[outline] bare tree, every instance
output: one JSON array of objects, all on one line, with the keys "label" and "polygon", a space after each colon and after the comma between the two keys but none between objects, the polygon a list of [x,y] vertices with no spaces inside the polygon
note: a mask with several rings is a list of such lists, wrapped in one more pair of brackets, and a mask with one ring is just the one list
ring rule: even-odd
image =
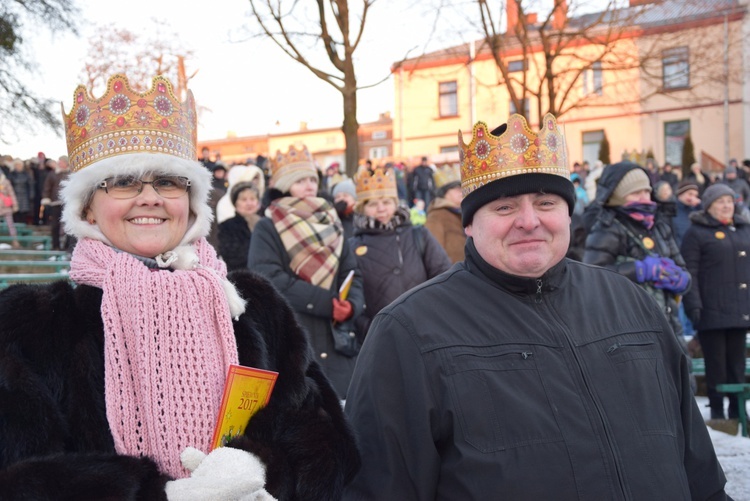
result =
[{"label": "bare tree", "polygon": [[[535,100],[538,120],[547,112],[559,117],[576,108],[637,105],[657,94],[670,95],[663,86],[662,64],[665,48],[683,45],[690,45],[691,84],[688,90],[696,101],[707,98],[698,92],[701,82],[738,80],[743,77],[736,71],[717,75],[715,64],[716,56],[725,52],[725,37],[713,30],[684,30],[672,31],[665,27],[671,22],[695,22],[699,28],[708,16],[716,16],[716,9],[725,9],[730,16],[738,15],[740,8],[727,0],[688,0],[665,2],[639,2],[630,6],[619,0],[594,1],[588,0],[553,0],[552,4],[535,0],[473,0],[477,15],[470,15],[469,21],[481,35],[481,43],[476,58],[491,54],[498,71],[498,80],[491,85],[504,85],[517,113],[527,115],[526,101]],[[639,88],[637,92],[618,92],[602,94],[597,87],[602,81],[593,81],[591,77],[602,72],[617,76],[609,80],[623,90]],[[509,65],[520,61],[525,65],[524,71],[512,71]],[[739,47],[741,36],[727,36],[729,43]],[[677,99],[685,100],[685,95],[670,94]],[[705,8],[708,3],[715,4],[714,8]]]},{"label": "bare tree", "polygon": [[57,113],[52,113],[54,101],[37,95],[29,89],[28,83],[32,78],[36,66],[25,49],[24,39],[33,36],[35,31],[47,30],[53,33],[76,32],[76,18],[79,12],[73,0],[0,0],[0,116],[0,141],[6,142],[12,135],[15,139],[21,130],[34,131],[39,124],[61,133],[61,124]]},{"label": "bare tree", "polygon": [[82,71],[82,76],[87,88],[97,96],[103,94],[108,78],[117,72],[126,74],[133,89],[140,92],[149,90],[154,75],[165,75],[175,86],[175,91],[180,98],[184,99],[188,81],[195,76],[197,70],[187,76],[185,72],[185,62],[193,58],[193,51],[184,47],[176,33],[169,33],[164,22],[154,20],[155,27],[147,32],[157,35],[146,37],[112,25],[99,27],[90,39],[89,50]]},{"label": "bare tree", "polygon": [[253,15],[258,22],[263,35],[267,36],[290,57],[307,68],[316,76],[336,89],[342,95],[344,118],[342,128],[346,143],[345,161],[347,173],[352,177],[356,171],[359,158],[357,108],[357,96],[358,86],[354,62],[354,54],[362,38],[369,10],[376,0],[359,0],[358,8],[352,11],[349,0],[315,0],[315,10],[312,3],[304,3],[297,0],[250,0]]}]

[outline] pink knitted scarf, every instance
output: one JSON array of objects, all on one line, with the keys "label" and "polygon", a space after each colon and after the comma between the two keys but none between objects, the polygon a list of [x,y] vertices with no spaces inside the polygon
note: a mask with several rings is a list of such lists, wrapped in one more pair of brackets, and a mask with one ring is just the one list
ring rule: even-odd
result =
[{"label": "pink knitted scarf", "polygon": [[101,312],[104,325],[105,387],[106,412],[117,452],[121,454],[152,457],[163,471],[177,478],[190,476],[180,463],[180,453],[189,445],[208,453],[229,364],[238,364],[237,348],[227,301],[221,282],[226,274],[226,265],[217,259],[215,251],[203,238],[192,245],[200,264],[191,270],[153,270],[130,254],[119,252],[98,241],[85,238],[77,242],[71,259],[70,276],[75,282],[101,288],[103,292]]}]

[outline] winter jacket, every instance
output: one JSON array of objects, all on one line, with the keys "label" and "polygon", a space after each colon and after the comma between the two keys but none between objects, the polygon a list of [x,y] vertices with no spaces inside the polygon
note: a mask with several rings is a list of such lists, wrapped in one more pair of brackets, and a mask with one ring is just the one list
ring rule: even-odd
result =
[{"label": "winter jacket", "polygon": [[412,191],[415,192],[418,190],[427,191],[431,193],[435,191],[434,172],[431,167],[424,165],[419,165],[412,170]]},{"label": "winter jacket", "polygon": [[[307,331],[315,358],[321,366],[341,398],[345,397],[356,359],[337,352],[334,348],[332,317],[333,304],[331,300],[339,295],[339,288],[349,272],[356,269],[356,260],[345,240],[343,247],[336,281],[329,290],[313,285],[298,277],[290,267],[291,260],[271,219],[263,218],[258,223],[253,232],[248,258],[248,268],[268,278],[290,304],[298,320]],[[339,327],[354,332],[354,322],[364,309],[364,298],[361,273],[355,271],[354,279],[347,299],[353,306],[353,316]]]},{"label": "winter jacket", "polygon": [[60,188],[61,182],[65,180],[70,174],[70,170],[56,170],[48,174],[45,179],[41,197],[43,205],[61,205],[62,201],[60,198]]},{"label": "winter jacket", "polygon": [[447,204],[444,198],[436,198],[428,208],[425,226],[447,253],[452,263],[460,261],[464,259],[464,249],[466,241],[466,237],[461,219],[461,213],[460,208],[455,208]]},{"label": "winter jacket", "polygon": [[[647,255],[652,254],[671,259],[679,266],[685,270],[685,263],[672,234],[670,223],[657,214],[654,226],[649,230],[638,222],[610,207],[604,205],[624,175],[633,168],[641,168],[634,164],[629,164],[629,169],[614,168],[621,163],[606,168],[600,179],[596,202],[598,209],[593,225],[586,238],[583,262],[608,268],[636,282],[636,260],[643,260]],[[641,286],[651,294],[661,306],[669,319],[675,334],[680,337],[683,331],[678,315],[677,295],[667,290],[654,288],[651,283],[642,283]],[[583,217],[591,217],[589,210]]]},{"label": "winter jacket", "polygon": [[678,199],[675,204],[676,208],[676,214],[672,219],[672,226],[676,243],[681,246],[685,234],[691,225],[690,216],[693,213],[701,209],[701,205],[693,207],[687,205],[683,203]]},{"label": "winter jacket", "polygon": [[7,177],[13,186],[18,202],[18,211],[22,213],[27,213],[32,210],[33,202],[35,195],[35,184],[34,177],[29,170],[25,170],[19,171],[11,170]]},{"label": "winter jacket", "polygon": [[[104,337],[101,313],[102,290],[94,287],[57,282],[46,285],[15,285],[0,293],[0,444],[0,497],[4,500],[33,499],[37,501],[69,499],[165,500],[164,485],[168,479],[150,458],[117,455],[106,417],[104,391]],[[343,416],[338,398],[311,355],[308,344],[288,305],[267,281],[245,270],[228,275],[248,304],[245,313],[233,320],[240,364],[280,372],[268,405],[253,416],[245,434],[228,445],[255,453],[266,466],[266,489],[279,500],[337,499],[344,484],[358,468],[358,456],[351,431]]]},{"label": "winter jacket", "polygon": [[382,309],[406,291],[447,270],[452,263],[440,245],[424,227],[412,226],[408,221],[392,230],[355,228],[355,236],[349,240],[349,245],[356,256],[357,266],[363,278],[365,311],[355,322],[357,335],[363,342],[373,317]]},{"label": "winter jacket", "polygon": [[693,279],[692,288],[684,298],[686,314],[698,320],[696,327],[699,330],[712,330],[738,328],[750,329],[750,222],[735,213],[733,225],[724,225],[712,217],[705,211],[700,211],[691,215],[692,226],[688,230],[683,240],[681,251]]},{"label": "winter jacket", "polygon": [[[18,200],[13,187],[9,180],[0,172],[0,216],[12,215],[13,213],[18,211]],[[5,200],[9,197],[12,205],[6,205]]]},{"label": "winter jacket", "polygon": [[565,259],[538,279],[519,278],[498,271],[480,258],[469,238],[466,260],[401,297],[377,315],[360,355],[345,408],[357,435],[364,466],[345,491],[345,500],[384,499],[432,500],[485,499],[538,500],[649,500],[724,499],[725,479],[690,387],[686,359],[661,312],[643,290],[615,273]]},{"label": "winter jacket", "polygon": [[746,180],[745,180],[738,177],[732,180],[723,179],[720,183],[728,185],[735,192],[736,196],[736,202],[744,207],[748,207],[750,203],[750,186]]},{"label": "winter jacket", "polygon": [[[247,268],[247,262],[252,232],[250,225],[245,217],[237,214],[235,216],[224,221],[218,225],[218,253],[225,262],[229,271]],[[254,219],[253,226],[256,224],[260,217],[257,215]]]}]

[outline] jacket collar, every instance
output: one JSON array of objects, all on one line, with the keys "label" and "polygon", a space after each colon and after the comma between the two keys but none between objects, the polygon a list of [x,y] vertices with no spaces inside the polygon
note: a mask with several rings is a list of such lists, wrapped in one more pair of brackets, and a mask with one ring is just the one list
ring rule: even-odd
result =
[{"label": "jacket collar", "polygon": [[548,270],[545,274],[538,278],[521,277],[504,272],[487,263],[479,254],[473,242],[473,238],[468,238],[466,243],[465,250],[466,255],[465,262],[469,271],[495,286],[517,295],[536,295],[538,291],[538,279],[542,281],[541,293],[549,293],[559,289],[568,274],[568,268],[567,259],[565,258]]}]

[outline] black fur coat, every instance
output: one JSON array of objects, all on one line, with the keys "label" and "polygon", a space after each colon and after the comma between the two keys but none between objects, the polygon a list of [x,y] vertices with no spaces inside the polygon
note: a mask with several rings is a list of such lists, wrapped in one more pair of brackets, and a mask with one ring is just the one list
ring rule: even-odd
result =
[{"label": "black fur coat", "polygon": [[[168,479],[149,458],[116,455],[106,416],[104,395],[103,328],[100,312],[102,290],[82,284],[74,288],[63,281],[50,284],[13,286],[0,293],[0,498],[4,500],[100,499],[117,500],[165,500],[164,485]],[[247,312],[234,321],[240,364],[280,372],[269,405],[257,413],[243,435],[229,445],[255,453],[266,466],[266,489],[279,500],[327,500],[340,498],[343,486],[359,468],[359,457],[351,431],[343,415],[339,399],[311,355],[310,348],[287,303],[267,281],[245,270],[228,276],[247,301]]]}]

